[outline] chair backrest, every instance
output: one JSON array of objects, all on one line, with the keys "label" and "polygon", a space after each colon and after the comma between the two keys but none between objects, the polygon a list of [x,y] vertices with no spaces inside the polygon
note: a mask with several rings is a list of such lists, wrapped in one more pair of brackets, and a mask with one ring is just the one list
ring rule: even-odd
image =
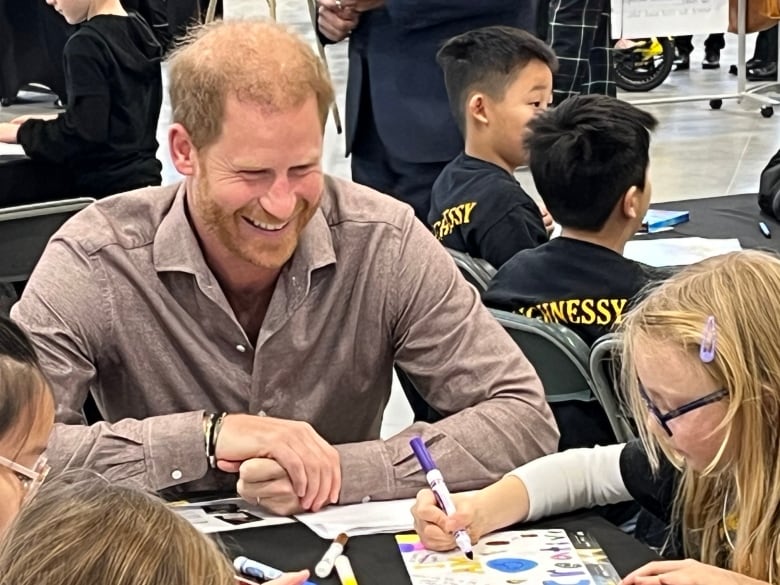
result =
[{"label": "chair backrest", "polygon": [[594,392],[605,412],[616,437],[621,442],[626,442],[636,436],[625,402],[622,398],[619,389],[618,365],[620,346],[620,341],[617,335],[610,333],[599,338],[592,346],[589,359],[589,366],[591,377],[594,383]]},{"label": "chair backrest", "polygon": [[474,286],[481,292],[487,290],[488,283],[496,272],[496,268],[483,259],[475,258],[465,253],[448,248],[446,249],[467,281]]},{"label": "chair backrest", "polygon": [[589,348],[585,342],[571,330],[557,323],[547,323],[541,320],[495,309],[488,309],[491,313],[515,341],[535,368],[542,382],[548,402],[552,403],[573,400],[588,401],[596,399],[588,366]]},{"label": "chair backrest", "polygon": [[50,238],[68,218],[94,201],[92,198],[77,198],[73,199],[0,208],[0,283],[14,283],[27,281]]}]

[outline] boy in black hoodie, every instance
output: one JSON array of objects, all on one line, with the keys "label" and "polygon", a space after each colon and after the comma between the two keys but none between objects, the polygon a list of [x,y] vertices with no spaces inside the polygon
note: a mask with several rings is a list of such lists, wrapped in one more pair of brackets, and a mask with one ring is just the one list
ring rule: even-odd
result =
[{"label": "boy in black hoodie", "polygon": [[493,26],[474,30],[452,38],[439,51],[437,59],[443,70],[451,107],[465,140],[465,150],[445,167],[433,185],[428,222],[437,238],[447,247],[485,260],[497,268],[519,250],[537,246],[547,241],[548,237],[542,212],[513,176],[515,168],[525,163],[522,135],[527,123],[547,107],[552,98],[552,72],[557,66],[557,59],[547,45],[527,32],[509,27]]},{"label": "boy in black hoodie", "polygon": [[46,0],[72,24],[81,24],[64,47],[64,63],[68,100],[66,111],[54,117],[24,116],[0,125],[0,141],[21,144],[29,158],[66,165],[73,171],[77,192],[72,194],[98,197],[161,183],[161,165],[155,156],[158,145],[155,134],[162,100],[161,59],[162,50],[148,24],[135,13],[127,13],[118,0]]}]

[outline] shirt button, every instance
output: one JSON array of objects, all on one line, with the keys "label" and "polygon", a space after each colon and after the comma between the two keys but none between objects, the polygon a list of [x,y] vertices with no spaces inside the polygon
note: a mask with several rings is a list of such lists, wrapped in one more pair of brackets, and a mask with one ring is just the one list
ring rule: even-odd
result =
[{"label": "shirt button", "polygon": [[176,469],[171,472],[171,478],[174,480],[179,480],[181,479],[183,475],[181,471],[177,469]]},{"label": "shirt button", "polygon": [[369,503],[371,501],[371,497],[370,496],[366,496],[362,498],[361,502],[365,504],[365,503]]},{"label": "shirt button", "polygon": [[235,345],[237,350],[242,353],[246,351],[246,347],[242,344]]}]

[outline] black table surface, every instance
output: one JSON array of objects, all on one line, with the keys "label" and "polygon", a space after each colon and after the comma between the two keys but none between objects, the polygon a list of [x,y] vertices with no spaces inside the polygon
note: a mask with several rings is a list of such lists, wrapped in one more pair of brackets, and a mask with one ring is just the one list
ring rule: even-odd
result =
[{"label": "black table surface", "polygon": [[[698,236],[710,238],[738,238],[743,248],[762,248],[780,252],[780,222],[762,212],[758,206],[756,193],[652,204],[651,208],[669,210],[689,210],[690,221],[674,226],[673,230],[659,232],[654,234],[640,236],[638,239],[650,239]],[[764,237],[757,226],[760,221],[765,222],[771,231],[772,238]]]},{"label": "black table surface", "polygon": [[[338,585],[339,581],[334,573],[326,579],[320,579],[313,575],[313,569],[331,542],[320,538],[303,524],[295,523],[283,525],[242,530],[220,534],[220,539],[231,556],[243,555],[286,571],[307,568],[312,572],[311,581],[325,585]],[[602,547],[619,573],[623,576],[646,563],[659,558],[652,550],[621,531],[601,517],[586,512],[580,514],[566,515],[516,527],[520,529],[545,528],[560,528],[572,531],[581,530],[587,531]],[[345,553],[350,559],[358,582],[364,585],[410,585],[410,581],[393,535],[381,534],[350,538]]]}]

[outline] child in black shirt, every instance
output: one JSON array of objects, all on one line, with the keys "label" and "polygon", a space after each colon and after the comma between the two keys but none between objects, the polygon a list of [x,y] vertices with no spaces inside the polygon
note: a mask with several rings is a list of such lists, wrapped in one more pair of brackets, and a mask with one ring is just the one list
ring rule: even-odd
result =
[{"label": "child in black shirt", "polygon": [[66,165],[73,171],[77,195],[102,196],[161,183],[161,163],[156,159],[157,141],[155,135],[162,101],[161,60],[162,50],[148,24],[138,14],[125,12],[118,0],[49,0],[70,24],[82,23],[63,48],[68,101],[66,112],[54,117],[23,116],[0,126],[0,141],[21,144],[27,155],[34,159]]},{"label": "child in black shirt", "polygon": [[665,273],[623,257],[624,246],[639,228],[650,202],[651,188],[648,172],[649,160],[649,133],[657,124],[653,116],[625,102],[604,95],[574,96],[531,121],[525,141],[529,153],[531,173],[544,203],[562,227],[561,236],[541,246],[516,253],[497,273],[482,298],[488,306],[567,325],[590,344],[620,322],[637,293],[650,282],[662,277]]},{"label": "child in black shirt", "polygon": [[527,32],[508,27],[494,26],[467,32],[448,41],[438,53],[437,60],[443,69],[451,107],[465,139],[465,151],[445,167],[433,186],[428,222],[437,238],[447,247],[487,261],[495,267],[500,266],[517,251],[544,243],[548,238],[541,211],[537,205],[524,191],[513,175],[514,169],[525,163],[522,136],[525,125],[552,100],[552,72],[557,66],[556,58],[547,45]]}]

